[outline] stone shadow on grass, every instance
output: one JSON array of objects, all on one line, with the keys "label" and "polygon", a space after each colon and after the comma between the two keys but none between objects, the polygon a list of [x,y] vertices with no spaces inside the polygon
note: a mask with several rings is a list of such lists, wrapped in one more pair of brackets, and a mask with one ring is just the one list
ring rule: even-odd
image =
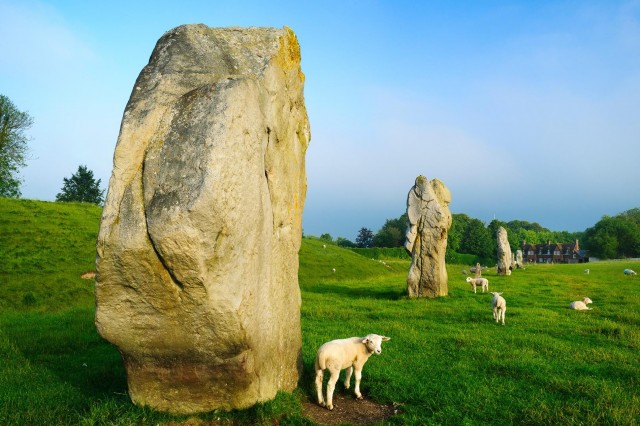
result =
[{"label": "stone shadow on grass", "polygon": [[322,284],[306,285],[304,287],[304,291],[310,293],[321,294],[333,294],[339,296],[354,298],[365,298],[381,300],[399,300],[406,295],[405,291],[383,289],[356,287],[351,287],[343,285],[320,283]]}]

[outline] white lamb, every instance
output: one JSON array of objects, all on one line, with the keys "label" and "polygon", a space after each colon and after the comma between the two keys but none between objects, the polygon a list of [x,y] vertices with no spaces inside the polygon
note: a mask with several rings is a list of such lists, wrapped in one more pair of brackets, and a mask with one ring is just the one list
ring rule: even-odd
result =
[{"label": "white lamb", "polygon": [[625,275],[636,275],[638,274],[634,271],[630,269],[626,269],[623,271]]},{"label": "white lamb", "polygon": [[491,304],[492,304],[493,313],[493,317],[497,324],[501,319],[502,325],[506,325],[505,324],[506,300],[501,296],[503,292],[490,292],[493,296]]},{"label": "white lamb", "polygon": [[[382,353],[381,343],[391,338],[374,334],[370,334],[365,337],[355,337],[333,340],[322,345],[318,350],[315,362],[317,396],[319,405],[333,411],[333,393],[341,370],[346,369],[346,376],[344,382],[345,388],[350,389],[350,378],[355,369],[355,394],[357,399],[363,399],[360,390],[361,373],[364,365],[374,352],[378,355]],[[329,369],[330,375],[327,386],[326,402],[323,398],[322,386],[324,369]]]},{"label": "white lamb", "polygon": [[575,301],[570,303],[569,307],[570,309],[579,310],[591,310],[591,308],[587,307],[587,304],[593,303],[591,299],[587,297],[585,297],[580,301]]},{"label": "white lamb", "polygon": [[481,286],[482,288],[482,293],[484,293],[486,288],[487,292],[489,283],[487,279],[485,278],[479,278],[467,277],[466,280],[473,287],[474,293],[477,293],[476,288],[477,290],[477,286]]}]

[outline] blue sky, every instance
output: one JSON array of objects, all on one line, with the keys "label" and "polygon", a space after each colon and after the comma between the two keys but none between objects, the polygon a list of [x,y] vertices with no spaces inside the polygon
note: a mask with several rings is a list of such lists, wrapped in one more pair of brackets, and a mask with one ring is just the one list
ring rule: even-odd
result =
[{"label": "blue sky", "polygon": [[404,213],[407,193],[418,175],[440,179],[452,192],[451,210],[488,222],[492,219],[533,221],[553,230],[583,231],[606,214],[613,215],[640,205],[640,0],[561,1],[270,1],[112,1],[108,2],[0,0],[0,92],[34,117],[35,125],[29,130],[31,158],[22,173],[24,198],[53,200],[67,177],[86,164],[107,188],[122,114],[137,76],[146,63],[157,40],[167,30],[186,23],[202,23],[214,27],[237,26],[289,26],[296,32],[301,46],[303,71],[306,75],[305,96],[313,137],[307,153],[308,192],[303,221],[304,233],[354,239],[361,226],[377,231],[386,220]]}]

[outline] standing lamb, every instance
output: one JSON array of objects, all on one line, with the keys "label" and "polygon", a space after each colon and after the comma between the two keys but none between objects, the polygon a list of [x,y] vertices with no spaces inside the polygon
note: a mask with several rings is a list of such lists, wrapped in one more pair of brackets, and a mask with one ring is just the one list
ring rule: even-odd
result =
[{"label": "standing lamb", "polygon": [[466,280],[473,287],[474,293],[477,293],[476,288],[477,290],[477,286],[481,286],[482,288],[482,293],[484,293],[486,288],[487,292],[489,283],[487,279],[485,278],[479,278],[467,277]]},{"label": "standing lamb", "polygon": [[[364,365],[374,352],[378,355],[382,353],[381,343],[391,338],[374,334],[370,334],[365,337],[355,337],[332,340],[319,347],[315,362],[316,385],[318,404],[333,411],[333,392],[341,370],[346,369],[346,376],[344,382],[345,387],[349,390],[351,376],[355,368],[355,394],[357,399],[363,399],[360,390],[361,373]],[[323,373],[326,368],[331,374],[327,384],[326,403],[323,397],[322,387],[323,381]]]},{"label": "standing lamb", "polygon": [[493,317],[497,324],[501,319],[502,325],[506,325],[505,324],[506,300],[501,296],[503,292],[490,292],[493,296],[491,304],[492,304],[493,313]]},{"label": "standing lamb", "polygon": [[569,307],[570,309],[579,310],[591,310],[591,308],[587,307],[587,304],[593,303],[591,299],[587,297],[585,297],[580,301],[575,301],[570,303]]}]

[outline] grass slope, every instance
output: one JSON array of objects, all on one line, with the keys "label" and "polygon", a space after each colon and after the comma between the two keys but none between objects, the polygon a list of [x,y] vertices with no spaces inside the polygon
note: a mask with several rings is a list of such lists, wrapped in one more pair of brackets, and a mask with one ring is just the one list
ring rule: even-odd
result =
[{"label": "grass slope", "polygon": [[[366,397],[384,403],[401,403],[402,413],[388,420],[393,424],[637,424],[640,417],[640,356],[640,277],[624,277],[623,268],[640,269],[640,262],[606,262],[589,264],[590,275],[583,274],[584,265],[535,265],[506,278],[487,272],[491,291],[502,291],[507,301],[506,327],[496,325],[491,318],[490,295],[474,294],[460,272],[463,266],[448,265],[450,296],[434,300],[410,300],[404,296],[408,260],[388,259],[384,264],[318,240],[304,238],[300,254],[304,371],[299,390],[292,394],[280,393],[274,401],[241,412],[207,414],[190,418],[189,424],[311,424],[301,415],[301,399],[313,397],[313,360],[318,346],[327,340],[374,332],[392,337],[383,347],[383,354],[368,361],[363,373],[362,390]],[[126,379],[118,351],[98,336],[93,323],[94,307],[92,282],[78,278],[81,273],[93,268],[100,209],[91,205],[0,199],[0,425],[133,424],[169,424],[187,420],[132,405],[127,395]],[[594,301],[592,311],[578,312],[567,309],[568,303],[587,295]],[[340,383],[335,391],[346,392]]]}]

